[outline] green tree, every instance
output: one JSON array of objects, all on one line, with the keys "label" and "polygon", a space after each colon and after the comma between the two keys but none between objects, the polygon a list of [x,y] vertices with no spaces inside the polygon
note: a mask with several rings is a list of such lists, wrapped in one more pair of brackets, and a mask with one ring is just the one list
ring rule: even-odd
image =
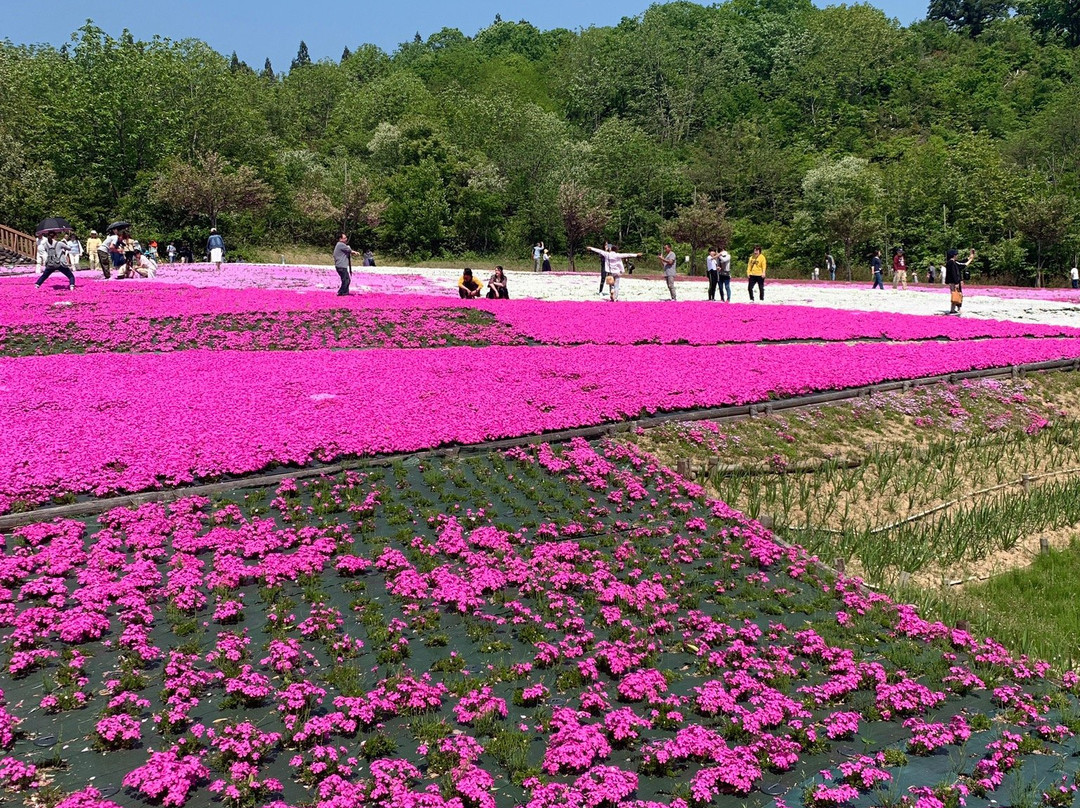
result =
[{"label": "green tree", "polygon": [[1006,16],[1012,4],[1012,0],[930,0],[927,16],[929,20],[943,20],[954,30],[966,33],[973,38],[978,37],[989,24]]},{"label": "green tree", "polygon": [[190,217],[206,217],[211,227],[216,227],[219,214],[253,212],[265,208],[272,200],[270,188],[247,166],[233,167],[218,154],[209,152],[192,163],[174,160],[153,183],[152,192],[160,202]]},{"label": "green tree", "polygon": [[1022,207],[1015,211],[1015,225],[1034,253],[1035,259],[1035,283],[1037,288],[1043,286],[1047,258],[1058,248],[1063,245],[1068,237],[1075,218],[1069,198],[1061,194],[1050,194],[1038,193]]},{"label": "green tree", "polygon": [[670,232],[673,238],[690,246],[690,275],[697,275],[696,259],[698,251],[701,247],[727,245],[732,235],[732,227],[727,218],[727,206],[722,202],[714,202],[706,194],[695,193],[690,204],[678,207],[674,218],[670,223]]},{"label": "green tree", "polygon": [[602,231],[610,217],[609,202],[606,196],[576,182],[572,180],[560,183],[558,195],[558,208],[567,242],[569,266],[572,270],[576,269],[575,256],[578,247],[583,244],[585,239]]},{"label": "green tree", "polygon": [[882,226],[877,211],[884,193],[876,174],[865,159],[849,156],[833,161],[826,161],[807,173],[803,182],[803,210],[809,221],[827,243],[841,243],[844,248],[840,265],[847,270],[848,281],[852,280],[852,263],[858,246],[864,246],[880,234]]},{"label": "green tree", "polygon": [[312,64],[307,45],[302,39],[299,45],[297,56],[292,61],[290,65],[290,72],[302,67],[306,67]]},{"label": "green tree", "polygon": [[1058,38],[1069,47],[1080,46],[1080,5],[1073,0],[1016,0],[1015,4],[1020,14],[1029,19],[1033,29],[1049,38]]}]

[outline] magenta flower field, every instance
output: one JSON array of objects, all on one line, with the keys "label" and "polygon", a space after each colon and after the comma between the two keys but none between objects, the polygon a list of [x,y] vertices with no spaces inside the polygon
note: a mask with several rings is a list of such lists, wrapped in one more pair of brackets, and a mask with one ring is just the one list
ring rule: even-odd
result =
[{"label": "magenta flower field", "polygon": [[0,396],[6,427],[0,435],[0,513],[77,495],[131,492],[310,462],[411,451],[614,422],[638,415],[759,402],[767,399],[928,375],[1080,356],[1080,333],[1072,329],[1002,322],[740,305],[717,308],[702,302],[670,308],[655,304],[548,303],[528,300],[460,305],[456,298],[400,295],[338,298],[283,290],[196,288],[173,284],[88,284],[73,294],[52,290],[29,296],[21,279],[3,279],[0,290]]},{"label": "magenta flower field", "polygon": [[[1031,362],[1080,359],[1080,331],[1061,327],[741,304],[463,302],[409,280],[385,280],[387,293],[338,298],[311,291],[305,268],[285,268],[255,290],[174,283],[84,283],[73,293],[52,285],[35,294],[23,278],[0,278],[0,514],[357,458],[383,458],[381,465],[260,487],[249,481],[212,499],[177,492],[174,501],[113,508],[99,517],[39,519],[0,535],[0,793],[11,804],[98,808],[152,805],[299,808],[705,808],[900,808],[1070,806],[1079,781],[1080,679],[1010,654],[998,642],[921,618],[916,610],[835,574],[630,444],[581,438],[495,452],[476,445],[659,414],[765,402],[802,394]],[[478,449],[461,457],[416,457],[419,450],[467,445]]]}]

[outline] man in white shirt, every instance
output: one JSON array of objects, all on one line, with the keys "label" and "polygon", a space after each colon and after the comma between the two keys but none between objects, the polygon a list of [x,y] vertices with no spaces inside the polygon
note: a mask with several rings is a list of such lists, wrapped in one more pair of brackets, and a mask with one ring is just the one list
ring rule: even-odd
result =
[{"label": "man in white shirt", "polygon": [[706,267],[709,285],[708,288],[708,301],[715,301],[715,293],[718,282],[716,250],[711,247],[707,254]]},{"label": "man in white shirt", "polygon": [[1070,274],[1071,280],[1071,286],[1074,290],[1080,288],[1080,268],[1074,266],[1071,270]]}]

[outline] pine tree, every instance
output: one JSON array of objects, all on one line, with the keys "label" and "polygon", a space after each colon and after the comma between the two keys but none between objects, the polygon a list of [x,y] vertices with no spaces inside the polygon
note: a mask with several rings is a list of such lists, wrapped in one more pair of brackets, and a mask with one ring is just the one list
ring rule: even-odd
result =
[{"label": "pine tree", "polygon": [[263,78],[270,79],[275,79],[275,75],[274,71],[272,67],[271,61],[268,56],[265,61],[264,66],[262,73]]},{"label": "pine tree", "polygon": [[344,63],[351,55],[351,51],[346,45],[343,50],[341,58],[341,62]]},{"label": "pine tree", "polygon": [[291,62],[290,71],[294,70],[298,68],[310,65],[311,61],[307,46],[305,42],[301,40],[296,58]]}]

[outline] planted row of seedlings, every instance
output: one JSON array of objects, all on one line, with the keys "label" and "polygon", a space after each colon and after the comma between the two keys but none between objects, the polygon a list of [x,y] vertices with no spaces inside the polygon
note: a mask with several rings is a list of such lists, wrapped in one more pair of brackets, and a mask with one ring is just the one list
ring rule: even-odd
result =
[{"label": "planted row of seedlings", "polygon": [[987,805],[1014,787],[1048,788],[1075,776],[1080,678],[1051,679],[1048,667],[1012,658],[998,645],[922,620],[908,608],[824,574],[799,550],[774,544],[771,535],[630,446],[579,441],[563,446],[405,463],[231,495],[114,510],[94,522],[59,521],[12,530],[0,579],[15,597],[0,614],[0,642],[7,653],[0,721],[0,782],[49,805],[90,783],[125,803],[260,805],[422,804],[431,806],[676,805],[764,806],[780,796],[790,806],[882,805],[923,796],[911,786],[930,788],[944,804]]}]

